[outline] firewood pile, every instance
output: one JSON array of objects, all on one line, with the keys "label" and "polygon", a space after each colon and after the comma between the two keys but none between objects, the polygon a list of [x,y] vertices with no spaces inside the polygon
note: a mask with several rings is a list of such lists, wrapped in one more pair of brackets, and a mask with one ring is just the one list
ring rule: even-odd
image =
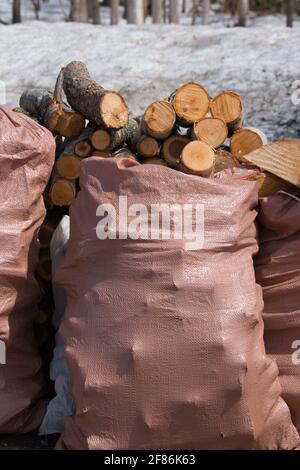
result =
[{"label": "firewood pile", "polygon": [[56,163],[45,196],[48,214],[40,232],[41,250],[39,273],[43,279],[50,280],[51,276],[49,246],[52,234],[62,215],[66,213],[79,188],[80,161],[91,156],[120,158],[125,157],[133,159],[142,164],[154,164],[163,165],[182,172],[208,178],[220,178],[229,177],[257,181],[260,197],[274,194],[280,190],[293,191],[294,187],[300,187],[300,141],[293,140],[279,141],[268,144],[266,136],[258,129],[244,125],[242,100],[238,93],[225,90],[212,99],[204,87],[194,82],[185,83],[168,97],[151,103],[140,117],[130,117],[126,102],[119,93],[106,90],[91,78],[86,66],[82,62],[73,61],[61,70],[53,92],[36,89],[25,91],[20,98],[19,107],[15,111],[24,113],[37,120],[54,134],[57,145]]}]

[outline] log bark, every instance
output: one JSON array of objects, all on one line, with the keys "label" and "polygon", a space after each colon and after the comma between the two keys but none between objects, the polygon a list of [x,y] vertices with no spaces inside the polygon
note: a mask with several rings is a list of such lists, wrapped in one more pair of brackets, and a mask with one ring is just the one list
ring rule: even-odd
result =
[{"label": "log bark", "polygon": [[199,84],[194,82],[188,82],[175,91],[169,98],[169,99],[173,104],[177,117],[177,122],[184,126],[190,126],[195,122],[201,120],[207,113],[209,109],[210,99],[208,94],[205,88]]},{"label": "log bark", "polygon": [[293,27],[294,16],[295,8],[295,1],[293,0],[287,0],[286,8],[287,12],[287,18],[286,23],[287,27]]},{"label": "log bark", "polygon": [[204,177],[209,177],[212,175],[214,166],[214,156],[215,158],[214,150],[207,144],[203,142],[197,141],[193,141],[188,144],[183,148],[180,159],[181,161],[181,170],[186,173],[198,175]]},{"label": "log bark", "polygon": [[262,146],[267,144],[267,138],[263,132],[258,129],[251,127],[244,127],[235,132],[231,138],[230,145],[230,149],[233,154],[241,163],[246,161],[244,157],[246,155],[252,151],[257,149]]},{"label": "log bark", "polygon": [[43,250],[43,252],[40,252],[37,268],[37,272],[41,279],[47,282],[51,282],[52,278],[52,265],[49,250]]},{"label": "log bark", "polygon": [[21,23],[21,0],[13,0],[12,9],[12,23]]},{"label": "log bark", "polygon": [[234,168],[240,167],[240,165],[238,161],[232,154],[232,153],[222,147],[215,151],[214,166],[214,173],[215,175],[227,169],[234,170]]},{"label": "log bark", "polygon": [[127,4],[127,19],[129,24],[133,24],[140,25],[144,23],[144,1],[142,0],[130,0]]},{"label": "log bark", "polygon": [[219,94],[211,101],[210,108],[212,116],[222,119],[226,122],[228,129],[228,136],[230,136],[237,130],[242,127],[243,121],[243,105],[239,94],[231,91],[227,91]]},{"label": "log bark", "polygon": [[162,22],[163,14],[163,4],[162,0],[152,0],[152,4],[151,2],[152,8],[152,20],[153,24],[159,24]]},{"label": "log bark", "polygon": [[112,151],[121,146],[123,147],[128,143],[129,143],[133,140],[135,135],[137,134],[139,130],[139,126],[136,120],[134,119],[130,119],[126,125],[120,129],[116,130],[110,130],[110,134],[111,140],[109,147],[110,150]]},{"label": "log bark", "polygon": [[119,0],[110,0],[110,19],[111,25],[117,25],[119,22]]},{"label": "log bark", "polygon": [[147,158],[141,162],[143,163],[141,164],[153,164],[163,166],[167,166],[167,164],[163,159],[159,158]]},{"label": "log bark", "polygon": [[71,0],[70,5],[70,21],[88,23],[89,19],[88,11],[88,7],[87,0]]},{"label": "log bark", "polygon": [[94,25],[100,25],[101,23],[100,6],[98,0],[88,0],[88,11],[89,17]]},{"label": "log bark", "polygon": [[167,23],[168,19],[167,10],[168,9],[167,6],[167,0],[163,0],[163,22],[166,23]]},{"label": "log bark", "polygon": [[237,26],[244,27],[247,25],[247,20],[249,9],[249,0],[238,0],[238,19]]},{"label": "log bark", "polygon": [[296,140],[281,140],[263,146],[249,153],[244,157],[247,162],[254,164],[260,168],[267,171],[292,184],[300,188],[300,141]]},{"label": "log bark", "polygon": [[276,194],[280,191],[284,191],[292,194],[296,191],[299,191],[295,187],[286,181],[268,172],[263,172],[257,181],[259,188],[259,198],[268,197]]},{"label": "log bark", "polygon": [[174,109],[172,105],[166,101],[156,101],[148,106],[144,114],[143,118],[142,127],[145,132],[151,136],[159,140],[163,140],[169,136],[172,132],[176,121],[176,115]]},{"label": "log bark", "polygon": [[131,150],[125,147],[123,148],[121,148],[112,153],[112,157],[117,158],[127,158],[131,159],[135,161],[138,161],[137,156],[133,154]]},{"label": "log bark", "polygon": [[93,156],[97,156],[101,157],[106,158],[112,157],[112,154],[107,151],[93,150],[95,151],[92,151],[91,157]]},{"label": "log bark", "polygon": [[210,0],[202,0],[202,23],[203,25],[207,25],[209,21],[210,4]]},{"label": "log bark", "polygon": [[41,123],[38,118],[37,116],[34,116],[30,114],[21,107],[19,106],[14,108],[13,107],[12,111],[23,114],[28,117],[29,117],[40,124]]},{"label": "log bark", "polygon": [[172,135],[165,140],[162,146],[162,152],[161,150],[162,157],[171,168],[178,169],[180,165],[180,157],[184,148],[191,140],[187,137],[179,135]]},{"label": "log bark", "polygon": [[201,140],[205,142],[214,148],[220,147],[224,142],[227,137],[228,133],[227,125],[222,119],[210,117],[206,117],[195,123],[192,129],[192,137],[197,140]]},{"label": "log bark", "polygon": [[85,120],[82,115],[69,109],[64,105],[55,100],[51,92],[46,92],[41,89],[34,89],[32,90],[27,90],[21,95],[19,103],[21,108],[23,109],[32,116],[36,118],[46,127],[51,131],[66,137],[71,137],[80,134],[84,128],[85,124]]},{"label": "log bark", "polygon": [[99,85],[91,78],[86,66],[81,62],[73,61],[64,68],[63,75],[63,87],[69,103],[74,109],[91,121],[101,126],[108,128],[120,128],[128,123],[128,108],[122,96],[116,92],[108,91]]},{"label": "log bark", "polygon": [[179,1],[177,0],[170,0],[170,23],[180,24],[180,14]]}]

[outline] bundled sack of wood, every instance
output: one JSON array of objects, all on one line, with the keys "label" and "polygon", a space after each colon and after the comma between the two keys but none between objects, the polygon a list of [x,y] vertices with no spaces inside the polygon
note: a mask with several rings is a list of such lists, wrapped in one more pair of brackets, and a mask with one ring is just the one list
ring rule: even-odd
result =
[{"label": "bundled sack of wood", "polygon": [[293,421],[299,432],[300,430],[300,191],[295,194],[282,193],[262,200],[258,222],[260,245],[259,253],[255,258],[256,280],[263,287],[264,305],[265,343],[267,353],[276,360],[280,374],[280,380],[283,390],[283,396],[290,409]]},{"label": "bundled sack of wood", "polygon": [[0,107],[0,211],[1,215],[0,238],[0,291],[1,295],[0,312],[0,339],[6,354],[5,363],[0,365],[0,433],[22,433],[32,431],[39,426],[45,410],[46,403],[43,399],[45,392],[41,368],[41,363],[34,335],[33,324],[37,311],[37,304],[40,294],[34,275],[38,260],[38,252],[37,233],[45,215],[45,210],[42,195],[50,175],[54,161],[55,143],[50,132],[26,116]]},{"label": "bundled sack of wood", "polygon": [[[66,417],[72,415],[74,410],[73,401],[69,391],[69,372],[65,357],[65,348],[64,343],[58,330],[64,314],[66,301],[65,291],[62,287],[53,283],[53,292],[55,304],[55,309],[52,320],[53,327],[56,332],[56,345],[53,352],[53,358],[50,367],[50,379],[54,382],[56,395],[48,404],[46,413],[39,429],[39,435],[47,435],[59,433],[63,432],[64,422]],[[65,255],[67,245],[69,238],[70,227],[69,216],[65,215],[57,227],[53,235],[51,242],[51,251],[52,271],[53,277]]]},{"label": "bundled sack of wood", "polygon": [[75,401],[75,414],[67,419],[57,449],[289,449],[298,445],[299,436],[291,421],[289,409],[281,397],[277,365],[266,355],[263,341],[262,302],[261,289],[256,285],[252,256],[257,250],[254,221],[256,213],[257,191],[253,182],[212,180],[181,173],[159,165],[141,165],[131,160],[92,157],[82,162],[80,191],[70,210],[70,238],[65,255],[54,281],[64,287],[67,297],[67,305],[60,331],[66,346],[66,357],[70,372],[71,393]]}]

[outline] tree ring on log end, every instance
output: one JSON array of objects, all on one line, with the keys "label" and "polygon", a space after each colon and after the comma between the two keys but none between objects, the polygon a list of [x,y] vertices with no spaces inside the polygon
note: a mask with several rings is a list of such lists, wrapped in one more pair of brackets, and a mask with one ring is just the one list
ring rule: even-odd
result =
[{"label": "tree ring on log end", "polygon": [[104,93],[100,100],[99,107],[100,114],[104,124],[107,128],[118,129],[125,126],[128,122],[128,108],[122,96],[115,92],[109,91]]},{"label": "tree ring on log end", "polygon": [[171,133],[175,124],[176,119],[176,115],[174,109],[172,105],[166,101],[155,101],[147,107],[143,117],[144,125],[148,133],[153,137],[159,139],[164,139],[168,137]]},{"label": "tree ring on log end", "polygon": [[210,176],[213,170],[215,154],[213,149],[209,145],[204,142],[200,141],[192,141],[184,147],[181,156],[181,162],[185,170],[189,173],[196,174],[202,176]]},{"label": "tree ring on log end", "polygon": [[209,109],[210,99],[208,94],[204,87],[197,83],[189,82],[180,87],[175,93],[173,101],[174,108],[179,120],[185,122],[183,123],[191,124],[203,118],[207,113]]},{"label": "tree ring on log end", "polygon": [[54,205],[61,206],[70,205],[74,198],[75,198],[76,194],[75,188],[72,183],[66,180],[62,179],[57,179],[53,184],[50,191],[50,195],[51,201]]}]

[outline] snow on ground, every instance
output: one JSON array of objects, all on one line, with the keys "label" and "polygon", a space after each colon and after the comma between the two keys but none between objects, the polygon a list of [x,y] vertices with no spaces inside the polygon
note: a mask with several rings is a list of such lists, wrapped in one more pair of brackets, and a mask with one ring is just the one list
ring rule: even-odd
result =
[{"label": "snow on ground", "polygon": [[[252,18],[249,28],[224,27],[233,22],[222,15],[214,14],[210,26],[190,26],[186,17],[183,25],[146,25],[139,27],[123,24],[114,27],[106,25],[98,26],[61,22],[57,23],[30,21],[18,25],[0,26],[0,78],[6,85],[8,105],[16,105],[23,90],[29,87],[53,88],[57,74],[62,66],[74,59],[84,61],[97,81],[105,87],[119,91],[124,95],[133,114],[140,114],[151,101],[167,96],[177,87],[188,80],[195,80],[205,85],[212,97],[222,90],[232,89],[240,93],[245,102],[246,124],[259,127],[266,132],[269,138],[300,138],[300,105],[293,105],[291,99],[293,81],[300,80],[300,22],[296,22],[294,29],[286,28],[284,16]],[[0,17],[4,17],[0,7]]]}]

